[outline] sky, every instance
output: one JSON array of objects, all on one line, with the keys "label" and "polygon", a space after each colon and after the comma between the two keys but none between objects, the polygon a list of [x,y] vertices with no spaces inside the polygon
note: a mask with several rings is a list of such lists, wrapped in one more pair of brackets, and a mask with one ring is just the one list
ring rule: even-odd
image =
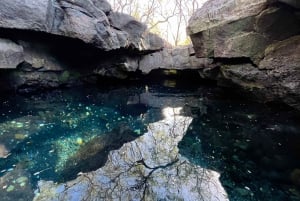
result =
[{"label": "sky", "polygon": [[[186,34],[186,30],[187,22],[190,16],[187,12],[187,8],[191,8],[193,0],[181,0],[184,1],[183,10],[185,16],[185,20],[179,23],[179,17],[174,17],[168,18],[168,21],[164,23],[160,23],[157,27],[151,30],[152,32],[157,33],[163,38],[173,45],[184,44],[188,42]],[[129,8],[125,6],[117,7],[116,5],[121,5],[119,4],[125,5],[125,3],[130,1],[138,4],[140,9],[137,13],[140,17],[147,9],[147,7],[152,0],[108,0],[111,4],[114,10],[120,11],[121,8],[124,13],[133,15],[133,11],[125,8]],[[159,21],[163,19],[160,15],[160,13],[164,13],[164,16],[168,16],[168,13],[172,13],[172,11],[175,6],[176,0],[155,0],[157,4],[157,2],[161,2],[160,6],[155,8],[156,13],[153,21]],[[199,8],[208,0],[196,0],[198,7]],[[179,35],[176,44],[176,36]],[[152,24],[147,24],[149,28]],[[114,5],[115,2],[115,6]]]}]

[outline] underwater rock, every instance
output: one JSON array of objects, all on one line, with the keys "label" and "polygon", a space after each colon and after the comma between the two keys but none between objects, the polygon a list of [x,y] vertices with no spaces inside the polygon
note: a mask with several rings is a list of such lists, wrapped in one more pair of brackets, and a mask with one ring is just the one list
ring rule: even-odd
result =
[{"label": "underwater rock", "polygon": [[116,128],[109,132],[96,137],[85,143],[82,142],[82,139],[80,140],[77,139],[77,144],[79,140],[81,146],[74,155],[69,158],[66,162],[65,166],[63,170],[60,174],[64,180],[68,180],[76,178],[77,174],[80,172],[86,172],[93,171],[103,166],[107,160],[108,155],[111,150],[115,150],[120,148],[123,144],[134,140],[138,136],[134,132],[130,130],[127,126],[123,125]]},{"label": "underwater rock", "polygon": [[[27,141],[37,133],[43,129],[43,127],[41,123],[43,121],[40,116],[34,116],[29,115],[17,118],[12,121],[8,121],[1,123],[0,124],[0,158],[6,158],[10,153],[12,151],[16,152],[18,149],[18,145],[23,142]],[[49,120],[50,118],[46,119]]]},{"label": "underwater rock", "polygon": [[[66,183],[56,184],[51,181],[39,181],[39,187],[40,191],[34,199],[35,201],[50,200],[86,200],[99,200],[99,199],[112,200],[196,200],[200,199],[213,201],[220,200],[228,200],[227,195],[222,186],[219,180],[219,173],[199,167],[185,160],[179,155],[177,146],[183,137],[193,118],[176,115],[174,113],[163,120],[153,123],[148,126],[148,132],[142,136],[131,142],[124,144],[119,150],[111,151],[108,156],[108,160],[103,167],[93,172],[80,174],[75,180]],[[166,113],[170,114],[175,108],[165,108]]]},{"label": "underwater rock", "polygon": [[7,172],[4,176],[0,177],[0,185],[1,189],[0,192],[1,200],[6,201],[13,201],[11,200],[17,201],[32,200],[34,196],[34,192],[33,187],[30,181],[30,175],[23,169],[21,164],[18,164],[11,172]]}]

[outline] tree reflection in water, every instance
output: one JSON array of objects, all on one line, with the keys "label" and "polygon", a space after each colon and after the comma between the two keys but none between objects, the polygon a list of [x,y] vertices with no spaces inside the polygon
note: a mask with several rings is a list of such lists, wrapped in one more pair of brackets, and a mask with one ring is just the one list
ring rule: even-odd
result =
[{"label": "tree reflection in water", "polygon": [[219,173],[201,167],[193,164],[179,154],[177,145],[182,139],[192,121],[192,117],[181,116],[180,113],[181,108],[174,108],[167,107],[162,110],[165,117],[163,120],[149,124],[147,132],[142,136],[131,142],[125,144],[118,150],[110,151],[106,164],[101,168],[93,172],[81,174],[77,179],[63,184],[56,184],[50,181],[43,181],[39,183],[40,189],[40,194],[36,196],[35,201],[50,200],[72,200],[75,196],[77,200],[95,200],[100,199],[113,200],[115,199],[126,200],[202,200],[217,201],[228,200],[227,195],[219,180]]}]

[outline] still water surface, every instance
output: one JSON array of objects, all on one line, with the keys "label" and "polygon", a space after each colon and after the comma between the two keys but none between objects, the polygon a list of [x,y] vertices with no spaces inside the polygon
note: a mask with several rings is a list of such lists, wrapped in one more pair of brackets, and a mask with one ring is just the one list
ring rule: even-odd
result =
[{"label": "still water surface", "polygon": [[[32,199],[38,180],[52,180],[58,182],[63,182],[76,178],[78,173],[95,170],[104,165],[108,152],[119,148],[125,143],[134,140],[146,132],[148,124],[162,120],[164,107],[182,108],[182,115],[194,118],[185,136],[179,145],[180,154],[188,160],[197,165],[220,173],[220,180],[228,195],[229,199],[234,201],[253,200],[276,200],[280,201],[289,200],[300,200],[300,120],[298,115],[290,109],[282,106],[268,106],[243,100],[222,89],[213,87],[204,87],[196,89],[189,89],[169,88],[151,85],[138,87],[114,88],[107,90],[93,88],[85,89],[60,90],[47,93],[29,96],[16,96],[2,97],[0,103],[0,196],[5,200],[21,200],[22,197],[28,200]],[[97,153],[91,156],[87,153],[86,145],[97,147]],[[123,132],[124,128],[131,132]]]}]

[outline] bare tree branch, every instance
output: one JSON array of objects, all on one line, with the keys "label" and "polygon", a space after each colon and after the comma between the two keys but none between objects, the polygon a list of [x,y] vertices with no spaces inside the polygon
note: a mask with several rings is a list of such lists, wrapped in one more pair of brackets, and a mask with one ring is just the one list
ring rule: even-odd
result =
[{"label": "bare tree branch", "polygon": [[173,1],[167,0],[150,0],[146,1],[132,0],[107,0],[111,3],[114,10],[120,12],[126,13],[134,17],[138,20],[148,25],[149,30],[160,35],[174,45],[178,45],[184,41],[187,41],[186,36],[185,30],[187,26],[189,19],[194,12],[199,8],[202,1],[196,0],[177,0]]}]

